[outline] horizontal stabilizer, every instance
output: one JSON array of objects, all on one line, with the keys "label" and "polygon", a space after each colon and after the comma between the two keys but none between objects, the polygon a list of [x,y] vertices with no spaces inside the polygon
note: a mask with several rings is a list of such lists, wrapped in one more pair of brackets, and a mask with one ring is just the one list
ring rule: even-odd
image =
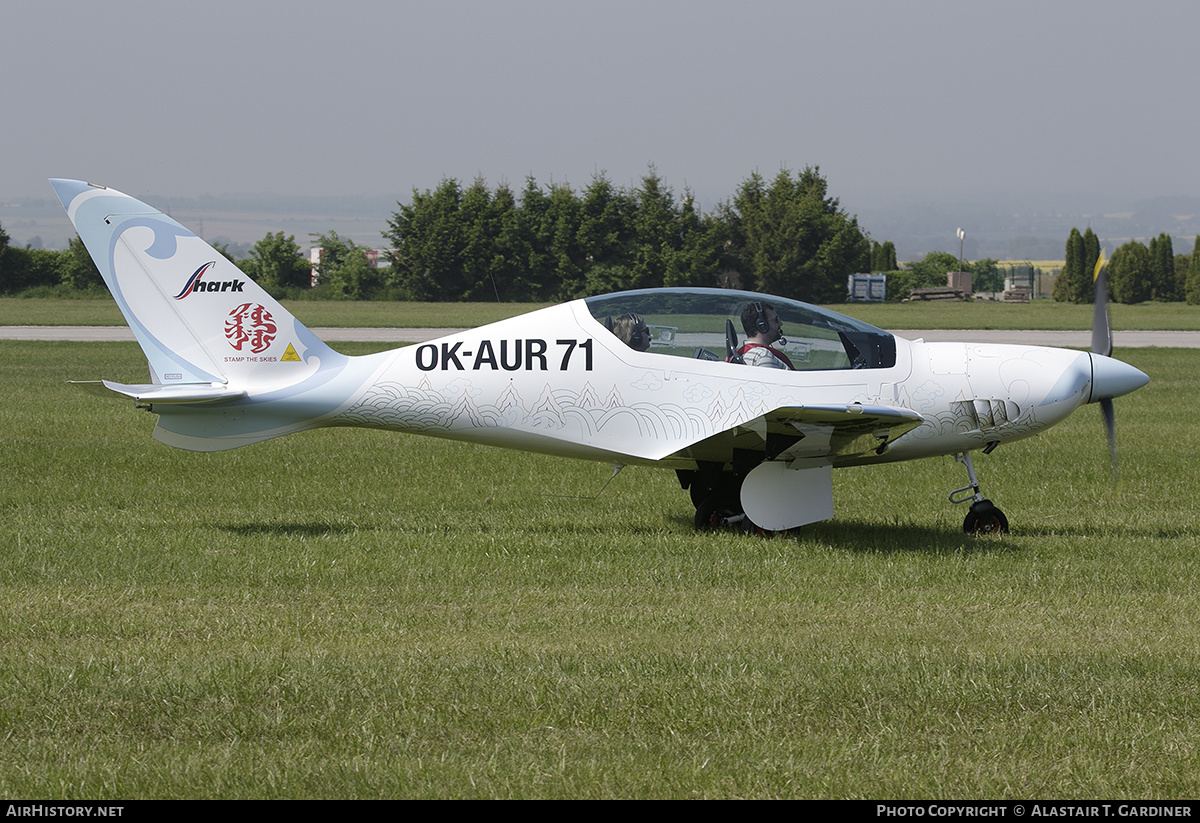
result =
[{"label": "horizontal stabilizer", "polygon": [[233,400],[246,396],[246,392],[242,390],[232,390],[224,384],[218,383],[174,384],[170,385],[148,384],[125,384],[104,380],[102,381],[67,381],[93,393],[103,394],[105,390],[117,393],[132,399],[139,405],[164,404],[205,404]]}]

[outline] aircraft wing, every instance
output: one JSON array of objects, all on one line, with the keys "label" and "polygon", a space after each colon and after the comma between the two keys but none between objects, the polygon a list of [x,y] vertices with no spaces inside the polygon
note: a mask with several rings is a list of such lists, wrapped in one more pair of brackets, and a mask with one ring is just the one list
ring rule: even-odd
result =
[{"label": "aircraft wing", "polygon": [[840,460],[881,452],[892,441],[923,423],[924,417],[913,410],[879,405],[848,404],[783,407],[763,416],[767,433],[767,459],[836,458]]},{"label": "aircraft wing", "polygon": [[909,409],[895,407],[854,403],[781,407],[707,439],[680,453],[698,460],[729,460],[730,449],[764,453],[766,460],[810,460],[838,465],[853,462],[855,458],[882,453],[888,444],[924,422],[923,415]]}]

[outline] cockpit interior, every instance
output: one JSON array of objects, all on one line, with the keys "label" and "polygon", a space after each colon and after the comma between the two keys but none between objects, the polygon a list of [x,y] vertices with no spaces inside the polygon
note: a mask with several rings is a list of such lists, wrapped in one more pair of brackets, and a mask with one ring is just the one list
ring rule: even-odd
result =
[{"label": "cockpit interior", "polygon": [[890,368],[896,364],[896,339],[887,332],[831,310],[798,301],[735,290],[711,289],[650,289],[589,297],[584,300],[593,317],[634,349],[648,353],[738,363],[737,349],[748,337],[741,316],[748,305],[770,307],[783,323],[783,340],[771,345],[786,355],[795,369],[804,371]]}]

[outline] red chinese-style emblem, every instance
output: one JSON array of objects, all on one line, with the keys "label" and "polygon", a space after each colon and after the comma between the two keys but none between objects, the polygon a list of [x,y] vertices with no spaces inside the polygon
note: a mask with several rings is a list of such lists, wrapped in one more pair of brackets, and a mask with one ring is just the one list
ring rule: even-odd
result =
[{"label": "red chinese-style emblem", "polygon": [[248,344],[250,352],[256,354],[263,352],[270,346],[276,335],[277,329],[272,316],[262,305],[250,303],[238,305],[230,314],[225,323],[225,333],[230,344],[235,350],[242,351],[244,344]]}]

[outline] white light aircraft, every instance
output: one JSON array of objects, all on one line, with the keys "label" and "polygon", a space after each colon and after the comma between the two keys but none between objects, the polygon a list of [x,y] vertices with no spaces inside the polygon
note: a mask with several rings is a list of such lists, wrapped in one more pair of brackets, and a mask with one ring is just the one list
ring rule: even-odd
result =
[{"label": "white light aircraft", "polygon": [[[112,189],[72,180],[50,181],[149,361],[149,384],[95,383],[158,415],[154,436],[163,443],[194,451],[220,451],[323,426],[358,426],[414,433],[610,463],[672,468],[691,495],[699,528],[730,524],[761,532],[785,530],[833,517],[832,469],[950,454],[966,467],[970,484],[949,494],[954,503],[972,503],[963,528],[970,533],[1008,530],[1004,514],[981,494],[969,453],[1037,435],[1086,403],[1101,403],[1115,466],[1112,399],[1142,387],[1149,377],[1112,357],[1103,270],[1099,267],[1092,353],[1035,346],[909,341],[835,312],[796,301],[739,291],[710,289],[649,289],[583,298],[428,342],[364,356],[345,356],[329,348],[259,286],[196,235],[156,209]],[[738,336],[781,324],[787,340],[769,340],[794,369],[770,369],[744,363]]]}]

